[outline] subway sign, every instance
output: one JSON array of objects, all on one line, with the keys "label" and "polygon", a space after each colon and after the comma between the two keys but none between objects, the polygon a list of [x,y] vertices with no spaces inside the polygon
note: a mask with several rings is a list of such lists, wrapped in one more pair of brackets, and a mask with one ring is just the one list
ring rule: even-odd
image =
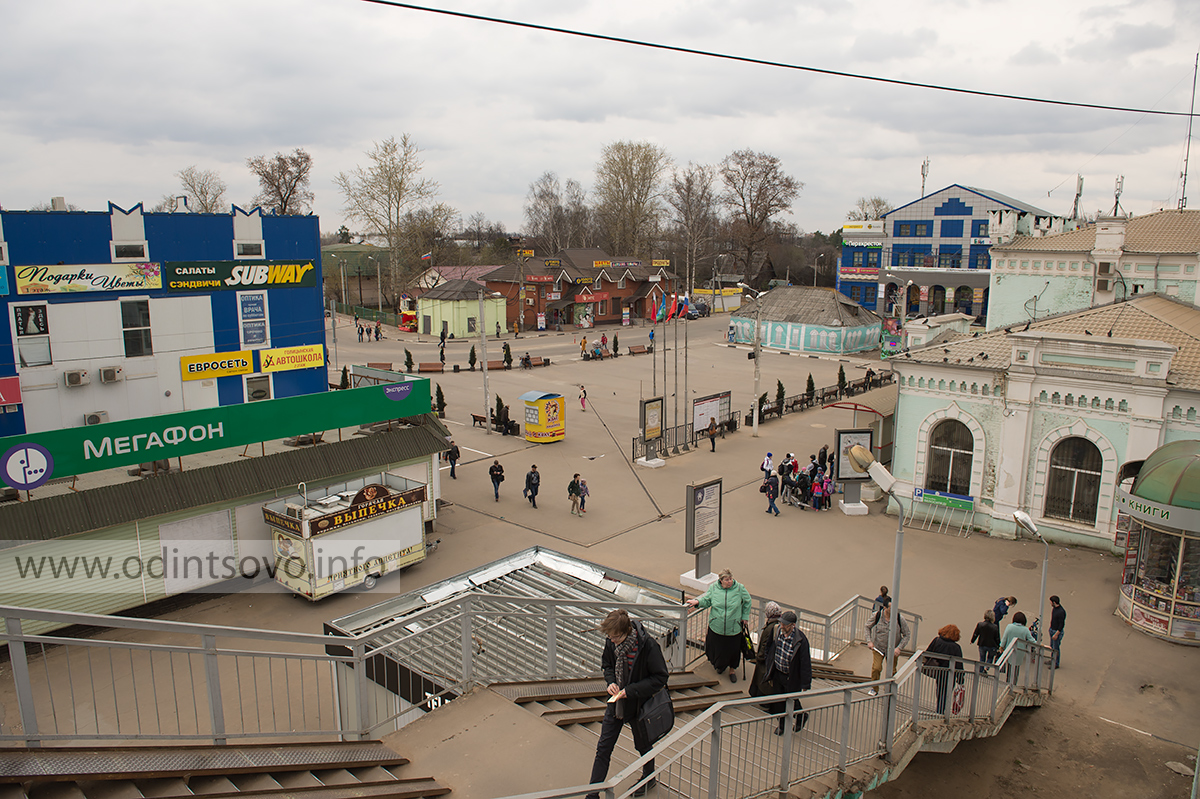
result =
[{"label": "subway sign", "polygon": [[313,287],[317,285],[317,271],[312,261],[298,260],[257,261],[167,262],[163,264],[163,282],[169,292],[183,292],[261,288]]},{"label": "subway sign", "polygon": [[155,460],[175,458],[225,448],[392,419],[418,416],[430,412],[430,383],[426,378],[407,378],[401,382],[225,406],[0,438],[0,480],[13,488],[30,490],[54,478],[73,476]]}]

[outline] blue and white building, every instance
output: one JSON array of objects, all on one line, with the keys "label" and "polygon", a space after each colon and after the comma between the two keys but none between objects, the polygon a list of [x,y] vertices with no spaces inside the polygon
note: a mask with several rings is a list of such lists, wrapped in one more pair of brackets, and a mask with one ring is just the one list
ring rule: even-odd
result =
[{"label": "blue and white building", "polygon": [[887,213],[882,220],[847,222],[843,229],[843,248],[836,287],[844,295],[881,315],[901,316],[900,301],[906,316],[964,313],[973,317],[987,313],[991,246],[1020,234],[1034,236],[1060,232],[1074,225],[1043,210],[994,191],[954,184]]},{"label": "blue and white building", "polygon": [[317,392],[327,390],[318,219],[314,216],[276,216],[235,208],[229,214],[147,213],[139,203],[127,211],[110,203],[107,212],[71,212],[57,197],[51,211],[0,211],[0,293],[7,323],[0,326],[0,437]]}]

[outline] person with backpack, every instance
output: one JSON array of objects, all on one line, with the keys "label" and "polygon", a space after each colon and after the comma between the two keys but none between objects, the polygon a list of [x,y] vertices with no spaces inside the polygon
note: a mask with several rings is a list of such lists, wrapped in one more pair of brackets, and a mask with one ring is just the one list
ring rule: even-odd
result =
[{"label": "person with backpack", "polygon": [[[883,595],[880,607],[867,627],[867,644],[872,648],[873,660],[871,674],[871,681],[879,680],[884,666],[885,652],[887,651],[891,620],[891,598]],[[897,642],[892,655],[892,671],[894,675],[899,654],[910,643],[911,631],[901,615],[897,615]],[[877,688],[871,688],[868,693],[872,696],[877,695]]]},{"label": "person with backpack", "polygon": [[823,475],[819,470],[817,475],[813,481],[811,490],[812,502],[812,506],[815,511],[823,510],[824,504],[824,479]]},{"label": "person with backpack", "polygon": [[779,493],[779,480],[777,475],[771,472],[762,486],[766,489],[762,492],[765,494],[768,501],[767,513],[774,513],[775,516],[779,516],[780,512],[777,507],[775,501],[778,497]]},{"label": "person with backpack", "polygon": [[773,469],[772,453],[769,451],[760,466],[760,470],[764,473],[764,480],[772,473]]},{"label": "person with backpack", "polygon": [[580,515],[579,509],[580,495],[580,482],[579,484],[580,475],[575,473],[567,488],[567,492],[571,505],[571,515]]}]

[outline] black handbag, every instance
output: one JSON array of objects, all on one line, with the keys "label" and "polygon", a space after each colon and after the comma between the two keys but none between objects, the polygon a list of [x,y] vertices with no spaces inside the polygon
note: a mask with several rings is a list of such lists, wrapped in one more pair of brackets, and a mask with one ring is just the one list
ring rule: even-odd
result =
[{"label": "black handbag", "polygon": [[668,688],[664,686],[642,705],[639,711],[638,720],[643,726],[648,741],[653,744],[664,736],[673,728],[675,720],[673,705]]},{"label": "black handbag", "polygon": [[745,659],[753,661],[755,658],[755,647],[747,625],[743,622],[742,627],[742,653]]}]

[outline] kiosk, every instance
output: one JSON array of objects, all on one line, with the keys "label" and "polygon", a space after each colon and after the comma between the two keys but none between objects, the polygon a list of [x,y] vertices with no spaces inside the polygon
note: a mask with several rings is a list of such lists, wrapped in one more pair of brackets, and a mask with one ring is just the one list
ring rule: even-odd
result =
[{"label": "kiosk", "polygon": [[525,425],[525,438],[529,441],[537,443],[547,443],[565,439],[565,400],[563,395],[550,392],[530,391],[518,397],[524,403]]},{"label": "kiosk", "polygon": [[1118,599],[1118,613],[1132,626],[1153,636],[1180,643],[1200,645],[1200,441],[1186,440],[1163,445],[1144,461],[1133,461],[1122,466],[1119,481],[1134,477],[1129,491],[1118,485],[1117,544],[1125,553],[1121,590]]}]

